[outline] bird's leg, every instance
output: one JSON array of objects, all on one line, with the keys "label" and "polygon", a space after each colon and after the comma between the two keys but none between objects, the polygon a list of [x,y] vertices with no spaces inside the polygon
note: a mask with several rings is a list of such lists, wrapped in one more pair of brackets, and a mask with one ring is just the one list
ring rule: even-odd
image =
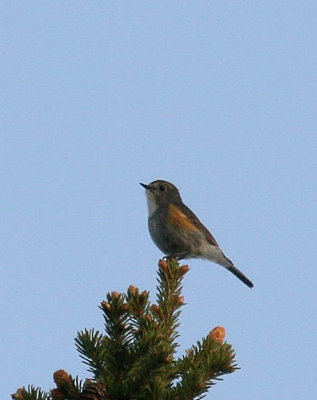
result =
[{"label": "bird's leg", "polygon": [[179,262],[181,260],[188,257],[190,253],[188,252],[184,252],[176,254],[176,257]]},{"label": "bird's leg", "polygon": [[179,253],[168,255],[164,257],[163,258],[167,261],[171,260],[172,259],[177,259],[175,260],[179,261],[187,257],[190,254],[187,252],[181,252],[183,253]]}]

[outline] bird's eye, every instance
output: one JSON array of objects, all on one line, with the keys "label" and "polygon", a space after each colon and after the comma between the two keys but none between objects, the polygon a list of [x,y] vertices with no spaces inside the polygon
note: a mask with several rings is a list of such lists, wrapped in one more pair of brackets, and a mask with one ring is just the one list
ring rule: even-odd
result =
[{"label": "bird's eye", "polygon": [[165,191],[165,186],[164,185],[160,185],[159,188],[160,191],[163,192]]}]

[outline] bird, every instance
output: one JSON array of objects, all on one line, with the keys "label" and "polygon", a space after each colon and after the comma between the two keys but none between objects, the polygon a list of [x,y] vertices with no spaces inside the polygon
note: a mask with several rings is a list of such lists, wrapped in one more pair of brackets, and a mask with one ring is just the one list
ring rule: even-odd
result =
[{"label": "bird", "polygon": [[255,285],[242,273],[224,253],[213,236],[192,211],[183,202],[179,191],[175,185],[167,181],[161,180],[155,180],[149,184],[139,183],[145,190],[148,208],[148,227],[151,238],[158,248],[165,254],[165,258],[169,259],[174,258],[178,260],[196,258],[209,260],[222,266],[233,274],[251,289]]}]

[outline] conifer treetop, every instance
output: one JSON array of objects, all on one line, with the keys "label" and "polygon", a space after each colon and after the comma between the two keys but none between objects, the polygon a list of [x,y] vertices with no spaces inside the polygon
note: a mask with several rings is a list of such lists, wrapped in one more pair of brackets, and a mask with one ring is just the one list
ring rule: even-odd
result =
[{"label": "conifer treetop", "polygon": [[57,370],[53,376],[56,387],[47,393],[33,386],[20,388],[11,398],[15,400],[134,400],[187,400],[203,398],[208,391],[223,375],[236,371],[235,356],[232,346],[224,341],[225,329],[218,326],[188,349],[183,356],[176,356],[180,310],[185,305],[182,293],[182,280],[189,269],[187,265],[180,266],[175,259],[167,260],[160,260],[158,266],[156,302],[151,304],[148,290],[141,291],[133,285],[128,286],[127,293],[109,292],[100,306],[104,317],[105,332],[100,332],[93,329],[80,331],[75,339],[76,347],[84,363],[88,366],[88,370],[92,376],[84,381],[74,378],[64,370]]}]

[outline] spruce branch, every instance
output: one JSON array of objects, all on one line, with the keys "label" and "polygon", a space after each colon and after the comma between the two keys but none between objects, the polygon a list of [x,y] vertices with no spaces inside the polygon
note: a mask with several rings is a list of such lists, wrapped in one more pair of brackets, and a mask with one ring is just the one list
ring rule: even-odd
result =
[{"label": "spruce branch", "polygon": [[75,344],[78,351],[84,363],[91,367],[87,370],[94,374],[94,376],[98,378],[102,372],[105,366],[106,362],[107,343],[108,339],[102,334],[98,331],[92,329],[89,331],[85,329],[83,332],[78,333],[78,335],[75,339]]},{"label": "spruce branch", "polygon": [[191,399],[202,398],[201,396],[206,393],[211,386],[218,380],[220,376],[234,372],[236,365],[234,359],[235,355],[231,345],[225,343],[221,343],[210,334],[186,351],[187,355],[179,359],[177,364],[179,369],[179,377],[180,379],[176,385],[175,390],[176,398],[183,399]]},{"label": "spruce branch", "polygon": [[223,375],[231,373],[237,369],[234,359],[235,355],[231,346],[224,341],[224,328],[216,327],[207,335],[186,351],[184,356],[176,358],[179,319],[181,308],[185,303],[182,294],[182,281],[189,268],[185,265],[181,267],[175,259],[159,261],[158,271],[156,302],[151,304],[149,291],[141,291],[131,284],[126,293],[110,292],[100,306],[104,318],[105,332],[100,332],[93,329],[80,331],[75,339],[76,347],[84,363],[88,365],[88,371],[93,375],[83,383],[63,370],[56,371],[53,376],[56,386],[48,394],[32,386],[20,389],[11,397],[15,400],[161,400],[191,400],[203,398],[207,392]]},{"label": "spruce branch", "polygon": [[49,394],[43,391],[39,388],[37,388],[32,385],[28,385],[28,387],[27,388],[23,387],[18,389],[16,393],[12,394],[11,396],[13,400],[49,400],[50,398]]}]

